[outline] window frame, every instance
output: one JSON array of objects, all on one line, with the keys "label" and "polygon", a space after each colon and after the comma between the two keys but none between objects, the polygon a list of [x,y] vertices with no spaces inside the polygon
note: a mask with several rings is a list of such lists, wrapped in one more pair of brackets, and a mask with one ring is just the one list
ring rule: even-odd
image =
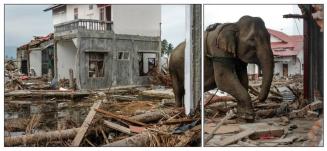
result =
[{"label": "window frame", "polygon": [[[88,77],[91,78],[95,79],[96,78],[104,78],[105,76],[105,53],[99,52],[88,52]],[[94,72],[97,70],[93,70],[95,71],[90,70],[91,62],[95,62],[97,68],[99,66],[99,62],[102,62],[102,66],[101,71],[98,72],[98,76],[96,73],[93,73],[97,75],[95,76],[96,77],[90,76],[90,72]]]}]

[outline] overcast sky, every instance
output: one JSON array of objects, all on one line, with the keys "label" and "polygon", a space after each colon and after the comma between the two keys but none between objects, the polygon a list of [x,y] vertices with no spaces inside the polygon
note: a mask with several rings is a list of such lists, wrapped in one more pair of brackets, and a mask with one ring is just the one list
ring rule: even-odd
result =
[{"label": "overcast sky", "polygon": [[286,19],[281,16],[288,14],[301,14],[301,12],[297,5],[204,5],[204,29],[210,24],[218,22],[222,23],[229,22],[235,22],[244,15],[248,15],[257,17],[261,17],[264,21],[267,28],[270,28],[276,30],[281,31],[287,34],[294,35],[298,35],[303,33],[303,25],[302,20],[294,19]]},{"label": "overcast sky", "polygon": [[[48,7],[48,5],[5,5],[5,45],[17,47],[24,44],[28,42],[35,36],[47,35],[48,33],[53,32],[52,19],[51,11],[43,12],[44,9]],[[162,5],[162,38],[167,40],[175,46],[185,39],[185,5]]]},{"label": "overcast sky", "polygon": [[43,36],[48,34],[53,31],[52,21],[52,17],[51,12],[42,12],[48,5],[5,5],[5,46],[13,46],[17,47],[21,45],[25,44],[31,40],[35,36]]}]

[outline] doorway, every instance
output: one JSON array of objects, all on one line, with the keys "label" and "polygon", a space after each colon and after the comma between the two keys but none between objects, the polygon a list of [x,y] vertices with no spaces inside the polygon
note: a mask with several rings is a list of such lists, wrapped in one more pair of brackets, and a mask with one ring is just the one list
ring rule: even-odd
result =
[{"label": "doorway", "polygon": [[283,64],[283,76],[286,77],[288,76],[288,64]]}]

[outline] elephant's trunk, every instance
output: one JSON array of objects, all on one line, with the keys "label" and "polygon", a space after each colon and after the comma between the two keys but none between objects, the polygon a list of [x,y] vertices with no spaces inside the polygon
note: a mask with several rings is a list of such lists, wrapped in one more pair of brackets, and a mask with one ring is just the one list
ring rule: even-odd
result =
[{"label": "elephant's trunk", "polygon": [[265,101],[267,97],[270,90],[270,88],[273,76],[274,67],[274,63],[273,54],[269,43],[265,47],[267,48],[259,48],[257,54],[259,62],[262,68],[263,74],[262,84],[260,93],[258,98],[260,102],[261,101]]}]

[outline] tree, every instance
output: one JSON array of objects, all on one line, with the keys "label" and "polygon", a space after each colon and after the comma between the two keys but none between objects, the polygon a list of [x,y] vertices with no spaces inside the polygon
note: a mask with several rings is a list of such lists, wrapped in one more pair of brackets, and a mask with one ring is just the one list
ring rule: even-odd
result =
[{"label": "tree", "polygon": [[174,46],[170,43],[169,42],[167,49],[167,53],[168,55],[171,54],[171,53],[174,48]]},{"label": "tree", "polygon": [[165,54],[168,49],[168,43],[166,39],[163,39],[161,43],[161,53],[162,55]]}]

